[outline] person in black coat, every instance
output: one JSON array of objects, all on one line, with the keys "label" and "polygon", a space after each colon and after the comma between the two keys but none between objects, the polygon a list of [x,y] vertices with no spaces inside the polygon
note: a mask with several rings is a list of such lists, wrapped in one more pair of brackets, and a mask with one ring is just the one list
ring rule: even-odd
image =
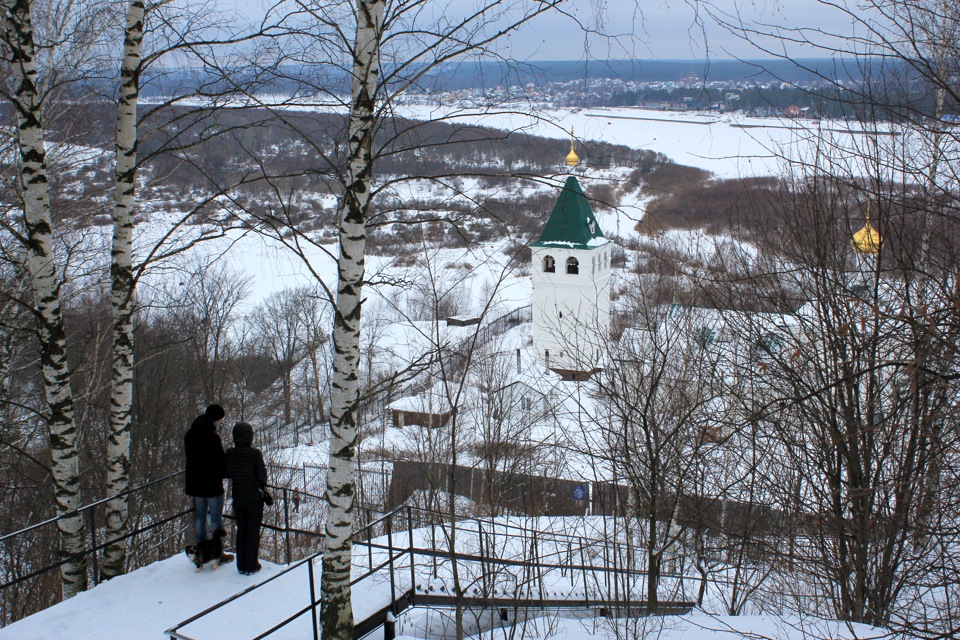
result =
[{"label": "person in black coat", "polygon": [[[224,408],[217,404],[210,404],[204,413],[196,418],[184,437],[184,448],[186,460],[185,475],[185,493],[194,498],[197,542],[209,539],[213,532],[223,527],[223,512],[224,492],[223,479],[226,475],[225,456],[221,439],[217,430],[225,415]],[[206,527],[209,516],[210,528]]]},{"label": "person in black coat", "polygon": [[254,435],[252,426],[244,422],[238,422],[233,429],[234,447],[227,450],[226,455],[227,474],[231,481],[234,514],[237,528],[236,541],[237,569],[241,574],[248,575],[255,573],[261,569],[259,561],[260,531],[263,512],[263,504],[261,493],[267,482],[267,474],[261,451],[252,445]]}]

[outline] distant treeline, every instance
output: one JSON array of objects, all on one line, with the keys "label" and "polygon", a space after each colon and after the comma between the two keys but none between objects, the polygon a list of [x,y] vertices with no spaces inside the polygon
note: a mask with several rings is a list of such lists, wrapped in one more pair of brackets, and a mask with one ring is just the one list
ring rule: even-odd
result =
[{"label": "distant treeline", "polygon": [[500,86],[522,86],[528,84],[559,83],[595,79],[614,79],[626,82],[748,82],[765,83],[775,81],[802,84],[813,82],[820,78],[829,78],[842,81],[859,82],[874,64],[870,61],[839,60],[819,58],[815,59],[780,60],[625,60],[549,61],[525,63],[482,61],[452,63],[430,75],[433,87],[448,90],[491,87],[491,81]]},{"label": "distant treeline", "polygon": [[[625,82],[696,82],[757,83],[781,82],[804,85],[824,79],[855,83],[888,71],[881,69],[880,62],[867,58],[861,60],[819,58],[791,60],[614,60],[520,62],[467,60],[447,63],[432,70],[421,79],[417,88],[428,92],[534,85],[603,79],[613,79]],[[222,73],[214,74],[198,68],[166,69],[144,79],[142,92],[144,96],[178,95],[196,92],[202,87],[207,95],[216,94],[217,90],[245,84],[252,85],[259,91],[285,94],[308,93],[316,89],[345,94],[349,89],[348,74],[336,64],[283,65],[266,79],[262,76],[245,78],[250,72],[243,68],[229,70],[230,82],[224,82]]]},{"label": "distant treeline", "polygon": [[762,87],[757,86],[733,89],[698,86],[673,89],[653,88],[612,93],[605,102],[612,106],[673,105],[679,108],[699,110],[736,111],[761,115],[781,114],[791,107],[798,107],[805,116],[831,118],[856,117],[859,111],[834,89],[826,88],[817,92],[790,86]]}]

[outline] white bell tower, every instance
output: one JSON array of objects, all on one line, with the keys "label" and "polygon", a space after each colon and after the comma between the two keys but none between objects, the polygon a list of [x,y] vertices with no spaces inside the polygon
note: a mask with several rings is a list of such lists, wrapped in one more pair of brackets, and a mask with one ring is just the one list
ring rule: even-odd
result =
[{"label": "white bell tower", "polygon": [[610,316],[610,280],[612,243],[604,237],[577,178],[570,175],[538,240],[531,244],[533,296],[532,305],[533,341],[538,357],[547,369],[552,370],[568,380],[584,380],[600,368],[609,334]]}]

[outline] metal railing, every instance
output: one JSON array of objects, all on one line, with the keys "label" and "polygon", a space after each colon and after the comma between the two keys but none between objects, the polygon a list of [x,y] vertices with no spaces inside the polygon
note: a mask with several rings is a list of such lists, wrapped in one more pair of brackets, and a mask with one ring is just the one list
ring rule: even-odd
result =
[{"label": "metal railing", "polygon": [[[181,480],[184,472],[179,471],[85,505],[75,510],[0,536],[0,627],[52,605],[60,599],[59,574],[53,575],[62,565],[86,556],[89,585],[99,584],[102,551],[114,543],[128,540],[126,571],[134,570],[182,551],[193,529],[193,505],[183,491]],[[321,539],[325,517],[325,502],[322,495],[292,486],[299,477],[314,480],[324,472],[323,467],[309,468],[297,467],[292,478],[281,477],[282,483],[267,485],[275,492],[276,506],[265,510],[263,528],[267,539],[264,549],[278,562],[288,563],[315,552]],[[79,514],[84,518],[87,534],[83,553],[67,558],[58,557],[58,522]],[[130,496],[128,532],[121,536],[105,537],[103,509],[110,500]],[[367,524],[380,505],[357,508],[358,526]],[[150,544],[135,544],[148,534],[152,537]],[[224,520],[233,520],[228,508]],[[37,582],[26,589],[23,584]]]},{"label": "metal railing", "polygon": [[[315,575],[314,564],[318,559],[322,559],[322,551],[319,551],[290,565],[282,571],[262,582],[252,586],[196,614],[164,632],[168,637],[179,640],[194,640],[189,636],[183,633],[182,629],[202,618],[213,613],[295,571],[305,565],[307,569],[310,598],[309,604],[276,623],[268,629],[250,640],[261,640],[309,613],[311,617],[314,640],[319,640],[318,613],[322,600],[317,597],[315,586]],[[410,549],[397,550],[391,549],[388,553],[388,559],[374,566],[371,559],[371,565],[366,572],[351,581],[352,586],[385,568],[389,568],[391,579],[391,600],[396,601],[396,585],[393,577],[396,563],[404,554],[412,553],[412,535]],[[392,548],[392,520],[395,515],[407,507],[402,507],[382,515],[373,522],[354,532],[355,545],[358,539],[370,538],[378,525],[385,529]]]},{"label": "metal railing", "polygon": [[[546,532],[515,524],[477,518],[461,519],[450,529],[446,514],[404,505],[380,516],[354,533],[354,547],[366,547],[366,565],[350,583],[352,587],[376,574],[389,581],[389,604],[356,622],[354,638],[361,638],[383,624],[388,612],[396,616],[404,609],[420,604],[435,606],[527,607],[545,608],[596,607],[602,611],[641,612],[647,603],[636,598],[630,585],[645,585],[646,571],[629,558],[635,557],[628,544],[563,533]],[[165,631],[166,636],[175,640],[202,640],[187,631],[187,627],[305,567],[310,601],[249,640],[261,640],[309,614],[314,640],[319,638],[318,618],[322,617],[323,598],[317,598],[315,562],[322,559],[322,552],[317,552],[289,566],[268,579],[202,611]],[[470,577],[471,589],[454,594],[451,588],[438,593],[426,583],[437,578],[438,561],[464,563],[477,569]],[[658,613],[686,612],[695,604],[685,598],[684,575],[663,572],[661,578],[674,584],[669,591],[672,598],[657,605]],[[544,576],[552,571],[568,578],[580,597],[552,597],[544,591]],[[476,546],[449,548],[450,531],[461,538],[475,536]],[[414,530],[430,527],[430,540],[424,545],[415,544]],[[509,594],[503,588],[504,577],[516,578],[522,574],[524,579],[515,581]],[[395,544],[394,533],[406,533],[406,543]],[[444,530],[437,539],[436,528]]]},{"label": "metal railing", "polygon": [[[156,543],[149,545],[127,544],[127,570],[135,569],[171,555],[172,551],[182,549],[189,520],[184,518],[193,508],[183,508],[183,487],[170,488],[184,473],[180,471],[142,484],[117,494],[85,505],[75,510],[0,536],[0,627],[44,608],[59,599],[59,581],[29,589],[22,588],[23,583],[45,580],[47,575],[79,557],[87,558],[88,581],[94,585],[99,583],[100,555],[106,547],[122,541],[133,541],[146,534],[151,535]],[[70,557],[58,557],[58,522],[79,515],[84,519],[87,535],[83,552]],[[103,529],[106,520],[102,513],[108,501],[123,497],[130,497],[128,532],[121,536],[106,538]]]}]

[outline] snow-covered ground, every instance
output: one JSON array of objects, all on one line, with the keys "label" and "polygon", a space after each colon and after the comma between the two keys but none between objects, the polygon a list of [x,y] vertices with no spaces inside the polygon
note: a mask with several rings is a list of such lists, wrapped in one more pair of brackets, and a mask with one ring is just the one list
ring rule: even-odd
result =
[{"label": "snow-covered ground", "polygon": [[[414,104],[405,108],[413,118],[439,117],[564,139],[572,126],[580,140],[600,140],[658,151],[678,162],[705,169],[721,177],[731,177],[780,173],[782,168],[777,156],[789,149],[798,154],[810,149],[815,136],[808,122],[685,113],[658,112],[635,109],[546,110],[531,116],[530,109],[505,108],[494,111],[466,110],[452,115],[450,110]],[[181,256],[152,265],[140,284],[140,294],[149,297],[152,288],[174,288],[189,276],[191,256],[224,262],[235,273],[250,278],[250,292],[242,307],[249,309],[276,291],[321,282],[336,289],[336,244],[299,244],[306,262],[279,239],[236,230],[221,238],[208,238]],[[508,307],[516,306],[515,300],[529,300],[529,280],[514,278],[505,281],[507,262],[501,252],[506,243],[489,243],[465,252],[439,251],[423,258],[434,265],[427,273],[423,261],[409,269],[392,268],[390,275],[414,273],[422,280],[426,276],[449,283],[473,308],[484,303],[490,286],[499,281],[499,299]],[[162,237],[165,251],[175,253],[205,234],[216,235],[215,230],[186,224],[167,235],[187,211],[190,202],[144,202],[147,220],[137,226],[137,258],[145,257]],[[636,235],[635,226],[644,215],[646,200],[638,193],[625,193],[619,209],[595,212],[607,237]],[[622,169],[579,168],[577,172],[588,194],[593,185],[616,179]],[[109,227],[86,229],[84,244],[108,246]],[[367,275],[373,277],[394,262],[391,257],[367,256]],[[531,193],[559,189],[554,177],[545,176],[543,183],[526,183],[518,188]],[[107,273],[105,262],[73,266],[83,278]],[[411,198],[410,189],[427,188],[418,182],[393,187],[395,198]],[[96,157],[85,148],[76,148],[73,155],[87,159],[79,165],[92,167]],[[469,194],[481,188],[465,177],[460,189]],[[377,297],[389,299],[396,291],[381,286]],[[90,254],[109,257],[109,251],[98,250]],[[560,160],[563,149],[560,144],[557,154]]]},{"label": "snow-covered ground", "polygon": [[36,614],[0,629],[0,637],[4,640],[59,640],[69,638],[96,638],[100,640],[160,640],[166,638],[163,633],[166,629],[248,587],[261,582],[278,573],[282,567],[262,561],[263,570],[253,576],[240,576],[233,564],[223,565],[215,571],[208,569],[197,573],[185,555],[178,555],[107,582]]},{"label": "snow-covered ground", "polygon": [[700,613],[686,615],[644,618],[631,620],[598,618],[576,619],[558,617],[544,617],[527,620],[514,629],[510,628],[492,630],[477,636],[478,640],[506,640],[517,637],[536,638],[544,640],[621,640],[626,638],[641,640],[648,638],[660,640],[799,640],[830,639],[834,640],[884,638],[888,637],[884,631],[862,625],[852,625],[813,618],[779,618],[772,616],[712,616]]},{"label": "snow-covered ground", "polygon": [[[840,120],[775,117],[757,117],[734,113],[661,111],[632,107],[558,108],[543,104],[522,102],[472,106],[459,103],[435,104],[421,96],[410,96],[408,102],[396,101],[394,111],[397,115],[414,119],[465,123],[565,140],[573,133],[581,141],[597,140],[661,153],[679,164],[701,168],[723,178],[783,175],[788,160],[812,161],[818,148],[820,161],[828,149],[837,150],[833,162],[856,175],[872,175],[879,165],[895,166],[904,153],[904,145],[910,147],[911,157],[927,156],[925,141],[885,123],[859,123]],[[284,109],[329,113],[346,113],[345,101],[335,104],[319,105],[313,100],[299,104],[285,96],[257,96],[255,104],[278,104]],[[953,144],[945,153],[954,163],[960,154],[960,149]],[[590,147],[588,143],[577,151],[584,160],[589,157]],[[871,163],[870,157],[882,157],[881,163]],[[557,153],[559,161],[566,153]]]},{"label": "snow-covered ground", "polygon": [[[34,615],[0,629],[0,640],[60,640],[70,638],[95,638],[99,640],[165,640],[164,632],[210,607],[256,585],[275,579],[252,593],[181,629],[183,635],[201,640],[237,640],[254,637],[309,604],[308,574],[305,565],[275,578],[286,568],[261,560],[263,570],[252,576],[240,576],[233,563],[211,570],[208,566],[198,573],[185,555],[178,555],[109,581]],[[362,618],[379,609],[389,602],[389,586],[378,583],[357,591],[354,602],[355,617]],[[307,614],[274,638],[310,638],[310,618]],[[319,589],[319,573],[314,578]]]},{"label": "snow-covered ground", "polygon": [[655,111],[637,108],[545,109],[531,113],[530,105],[500,106],[495,108],[469,109],[421,105],[404,106],[404,115],[426,120],[439,118],[566,140],[572,129],[579,140],[598,140],[661,153],[679,164],[702,168],[722,178],[780,175],[784,172],[784,158],[808,158],[816,145],[826,140],[832,145],[861,149],[867,147],[865,140],[878,138],[873,132],[867,134],[857,125],[841,121],[814,121],[806,119],[763,118],[705,113]]},{"label": "snow-covered ground", "polygon": [[[304,564],[283,574],[283,567],[262,561],[264,570],[254,576],[239,576],[233,564],[197,572],[182,554],[109,581],[64,602],[0,630],[0,640],[38,640],[74,638],[161,640],[165,631],[235,595],[234,601],[178,629],[186,636],[198,640],[239,640],[256,636],[309,604],[309,575]],[[687,615],[632,619],[598,618],[596,610],[537,611],[535,619],[511,613],[506,624],[497,615],[470,612],[468,633],[485,640],[513,638],[562,639],[659,637],[670,640],[732,640],[739,638],[790,640],[826,639],[845,640],[890,637],[881,629],[814,618],[766,616],[717,616],[698,611]],[[450,635],[450,611],[416,608],[401,614],[397,632],[410,638],[437,640]],[[384,575],[367,578],[354,590],[354,617],[360,621],[389,603],[390,584]],[[602,581],[590,580],[579,586],[575,574],[563,575],[554,570],[545,574],[549,598],[583,597],[582,590],[588,583],[593,597],[603,588]],[[450,592],[449,571],[441,564],[438,578],[430,578],[430,567],[418,561],[419,591]],[[270,638],[310,638],[311,618],[308,613]],[[497,537],[500,557],[524,557],[525,545],[503,535],[506,528]],[[562,561],[562,544],[554,560],[550,539],[538,538],[546,562]],[[415,546],[428,549],[429,529],[416,529]],[[367,568],[365,549],[357,548],[354,574]],[[475,553],[468,532],[458,538],[458,550]],[[397,588],[402,590],[410,583],[401,559]],[[394,535],[395,546],[403,549],[408,543],[403,532]],[[384,551],[376,551],[370,560],[375,565],[382,563]],[[545,519],[519,519],[525,526]],[[442,534],[436,537],[437,549],[445,546]],[[315,570],[314,583],[319,587],[319,570]],[[562,530],[567,533],[565,520],[558,519]],[[485,535],[492,534],[488,523]]]}]

